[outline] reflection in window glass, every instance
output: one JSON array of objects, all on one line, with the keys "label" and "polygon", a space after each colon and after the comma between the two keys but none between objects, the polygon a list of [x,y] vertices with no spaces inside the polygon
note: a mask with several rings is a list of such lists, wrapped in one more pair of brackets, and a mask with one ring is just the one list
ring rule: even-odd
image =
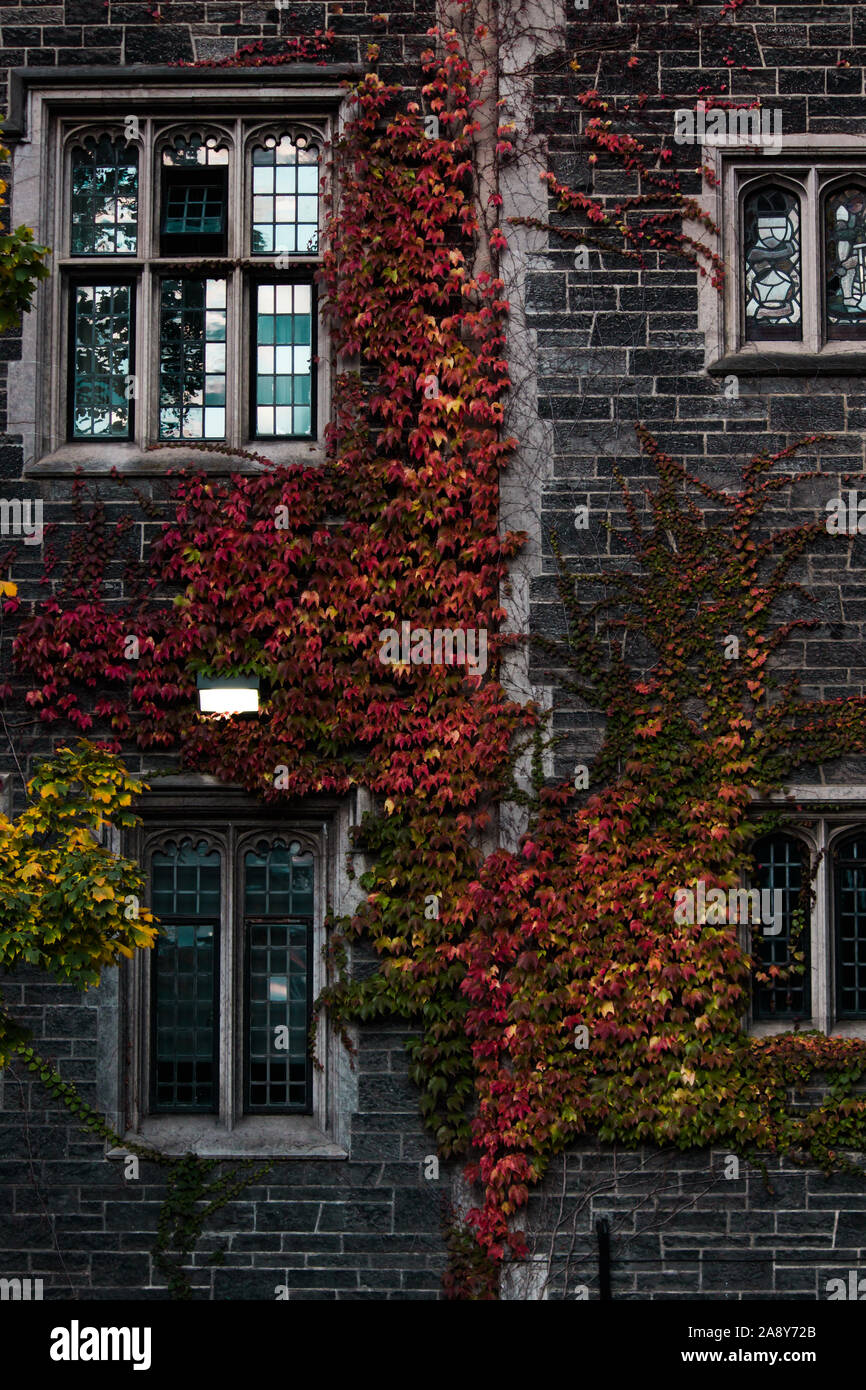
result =
[{"label": "reflection in window glass", "polygon": [[260,436],[310,436],[312,428],[312,290],[311,285],[265,284],[256,286],[256,433]]},{"label": "reflection in window glass", "polygon": [[801,338],[801,313],[800,209],[798,199],[785,189],[761,189],[747,196],[744,205],[746,333],[747,339],[770,338]]},{"label": "reflection in window glass", "polygon": [[186,840],[180,845],[173,841],[152,856],[151,891],[153,909],[160,922],[153,965],[155,1017],[154,1036],[154,1103],[158,1110],[209,1111],[216,1109],[217,981],[216,957],[220,904],[220,854],[205,843]]},{"label": "reflection in window glass", "polygon": [[137,247],[138,213],[138,150],[121,140],[103,134],[97,139],[89,137],[72,151],[71,222],[70,250],[72,255],[135,254]]},{"label": "reflection in window glass", "polygon": [[252,254],[316,254],[318,245],[318,151],[299,135],[294,142],[286,135],[278,143],[274,137],[268,137],[263,146],[255,148],[252,155]]},{"label": "reflection in window glass", "polygon": [[226,323],[226,281],[221,279],[167,279],[162,281],[160,324],[160,439],[223,439],[226,432],[226,358],[227,346]]},{"label": "reflection in window glass", "polygon": [[828,333],[830,337],[861,336],[866,332],[866,192],[860,187],[852,186],[828,198],[826,208],[827,304]]},{"label": "reflection in window glass", "polygon": [[122,284],[114,285],[87,284],[74,286],[72,429],[74,437],[128,438],[130,433],[130,402],[127,398],[131,345],[131,286]]}]

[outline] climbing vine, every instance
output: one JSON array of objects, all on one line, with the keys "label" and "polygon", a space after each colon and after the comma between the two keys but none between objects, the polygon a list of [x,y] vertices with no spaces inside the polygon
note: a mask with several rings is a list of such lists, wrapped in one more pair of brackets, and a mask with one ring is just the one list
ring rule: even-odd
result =
[{"label": "climbing vine", "polygon": [[[29,310],[38,283],[50,274],[46,262],[50,252],[48,248],[37,243],[32,230],[22,225],[9,231],[4,220],[4,225],[0,232],[0,333],[20,326],[21,316]],[[5,207],[6,180],[0,179],[0,209]],[[9,163],[10,151],[0,144],[0,163]]]},{"label": "climbing vine", "polygon": [[[0,967],[9,974],[22,964],[32,965],[82,989],[98,984],[102,969],[152,944],[155,933],[152,915],[142,903],[143,881],[139,865],[114,853],[100,838],[108,827],[123,829],[138,822],[131,805],[143,784],[128,775],[118,761],[85,740],[76,751],[61,747],[53,759],[43,761],[28,786],[29,804],[15,821],[0,815]],[[0,1029],[0,1063],[4,1039]]]},{"label": "climbing vine", "polygon": [[[192,1152],[175,1158],[149,1146],[123,1139],[81,1095],[71,1083],[64,1082],[50,1062],[36,1053],[19,1027],[0,1016],[2,1039],[7,1045],[8,1056],[17,1055],[50,1095],[65,1106],[85,1131],[100,1137],[125,1157],[154,1163],[165,1171],[166,1183],[158,1221],[157,1237],[152,1252],[156,1269],[165,1277],[169,1296],[184,1301],[192,1297],[193,1289],[187,1270],[191,1255],[209,1218],[272,1169],[273,1162],[261,1164],[252,1159],[226,1165],[218,1159],[204,1159]],[[222,1252],[217,1248],[210,1257],[210,1264],[221,1264]],[[226,1169],[207,1181],[218,1168]]]},{"label": "climbing vine", "polygon": [[[740,1028],[755,959],[738,920],[678,920],[673,907],[680,887],[733,888],[751,867],[750,843],[779,818],[750,816],[752,800],[778,790],[792,767],[861,749],[866,733],[866,701],[861,697],[826,702],[801,699],[796,680],[774,674],[774,662],[791,636],[816,620],[774,616],[798,589],[791,569],[823,529],[823,519],[775,532],[760,525],[778,490],[810,476],[779,471],[794,449],[746,463],[738,492],[723,492],[692,476],[639,427],[640,441],[658,469],[659,487],[647,495],[648,522],[621,478],[633,566],[575,577],[561,568],[560,597],[569,622],[567,647],[542,642],[567,670],[565,689],[606,715],[605,742],[594,761],[589,797],[576,810],[571,787],[542,788],[535,820],[517,854],[500,850],[488,858],[459,907],[467,935],[444,954],[464,963],[478,1102],[472,1133],[486,1205],[475,1215],[483,1243],[496,1255],[525,1248],[508,1223],[557,1150],[588,1131],[606,1141],[730,1147],[784,1154],[826,1166],[866,1141],[866,1102],[855,1090],[866,1060],[863,1042],[809,1035],[751,1039]],[[815,1069],[831,1077],[826,1100],[803,1115],[791,1109],[789,1089]],[[591,603],[580,602],[582,585],[596,586],[602,595]]]}]

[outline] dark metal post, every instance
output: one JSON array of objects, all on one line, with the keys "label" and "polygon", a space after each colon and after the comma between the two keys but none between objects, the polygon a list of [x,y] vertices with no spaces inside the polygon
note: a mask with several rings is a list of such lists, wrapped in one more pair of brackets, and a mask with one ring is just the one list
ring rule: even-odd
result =
[{"label": "dark metal post", "polygon": [[610,1228],[608,1218],[599,1218],[596,1223],[596,1230],[598,1245],[599,1295],[601,1301],[612,1301],[611,1284]]}]

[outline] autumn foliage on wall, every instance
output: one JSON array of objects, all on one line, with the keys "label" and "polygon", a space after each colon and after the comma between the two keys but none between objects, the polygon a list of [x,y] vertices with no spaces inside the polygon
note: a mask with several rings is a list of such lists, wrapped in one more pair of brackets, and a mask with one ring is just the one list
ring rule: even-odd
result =
[{"label": "autumn foliage on wall", "polygon": [[[783,470],[795,448],[747,462],[737,492],[722,491],[692,476],[639,427],[640,442],[658,471],[658,487],[645,498],[648,518],[619,475],[629,526],[633,567],[574,577],[561,566],[560,595],[568,620],[568,644],[542,643],[568,672],[564,688],[606,715],[606,740],[592,768],[589,796],[576,812],[570,787],[542,789],[537,817],[517,854],[500,850],[487,859],[460,906],[468,934],[445,953],[464,964],[479,1108],[472,1129],[486,1204],[476,1216],[482,1241],[496,1255],[526,1247],[508,1224],[556,1151],[583,1134],[629,1145],[644,1141],[690,1147],[725,1144],[735,1152],[783,1153],[828,1167],[866,1142],[866,1102],[855,1086],[866,1070],[866,1044],[811,1034],[752,1039],[742,1029],[753,970],[759,970],[757,932],[744,921],[678,920],[673,908],[680,887],[737,889],[752,867],[751,844],[781,813],[749,814],[753,800],[777,791],[790,769],[861,750],[866,740],[866,699],[810,701],[772,670],[788,639],[816,620],[778,616],[793,591],[796,562],[824,531],[824,518],[775,532],[765,519],[775,494],[813,476]],[[791,1110],[790,1090],[819,1070],[831,1080],[824,1103],[804,1113]],[[774,983],[787,973],[771,966]],[[594,602],[578,597],[597,588]]]},{"label": "autumn foliage on wall", "polygon": [[[501,763],[520,713],[494,681],[466,676],[462,666],[384,666],[378,633],[409,619],[413,626],[485,629],[490,635],[489,662],[497,661],[498,587],[520,538],[497,534],[498,475],[510,446],[499,437],[506,369],[503,357],[501,283],[488,276],[473,279],[460,243],[472,238],[474,213],[468,191],[471,145],[471,93],[453,55],[428,90],[433,104],[449,91],[455,109],[442,113],[443,139],[427,140],[415,114],[396,114],[381,133],[376,125],[398,93],[370,75],[356,94],[357,118],[341,153],[346,169],[324,269],[336,349],[362,355],[364,372],[339,378],[329,460],[321,467],[278,467],[225,479],[182,471],[173,495],[174,518],[161,532],[143,572],[129,575],[135,598],[127,604],[108,601],[101,581],[130,519],[105,532],[103,508],[78,487],[78,531],[57,589],[22,625],[13,649],[20,665],[39,679],[26,698],[46,723],[63,718],[84,732],[104,720],[120,738],[134,736],[140,747],[178,747],[185,764],[235,780],[266,798],[312,791],[343,791],[358,781],[386,794],[410,793],[439,811],[475,801],[492,766]],[[260,720],[217,722],[197,716],[196,674],[256,673],[265,689]],[[289,771],[275,788],[276,767]]]}]

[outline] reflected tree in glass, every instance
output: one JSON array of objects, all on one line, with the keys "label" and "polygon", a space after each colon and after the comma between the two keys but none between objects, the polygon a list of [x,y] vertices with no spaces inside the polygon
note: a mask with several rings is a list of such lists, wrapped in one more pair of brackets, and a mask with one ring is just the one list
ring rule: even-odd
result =
[{"label": "reflected tree in glass", "polygon": [[73,148],[71,158],[71,225],[70,248],[72,255],[136,254],[137,246],[138,218],[138,154],[136,149],[121,139],[104,134],[98,138],[89,137]]},{"label": "reflected tree in glass", "polygon": [[81,284],[74,286],[73,373],[72,428],[74,437],[96,437],[129,438],[131,423],[128,379],[131,372],[131,315],[132,287],[127,284]]},{"label": "reflected tree in glass", "polygon": [[160,380],[159,393],[160,439],[223,439],[226,432],[227,285],[225,279],[163,279],[160,300]]}]

